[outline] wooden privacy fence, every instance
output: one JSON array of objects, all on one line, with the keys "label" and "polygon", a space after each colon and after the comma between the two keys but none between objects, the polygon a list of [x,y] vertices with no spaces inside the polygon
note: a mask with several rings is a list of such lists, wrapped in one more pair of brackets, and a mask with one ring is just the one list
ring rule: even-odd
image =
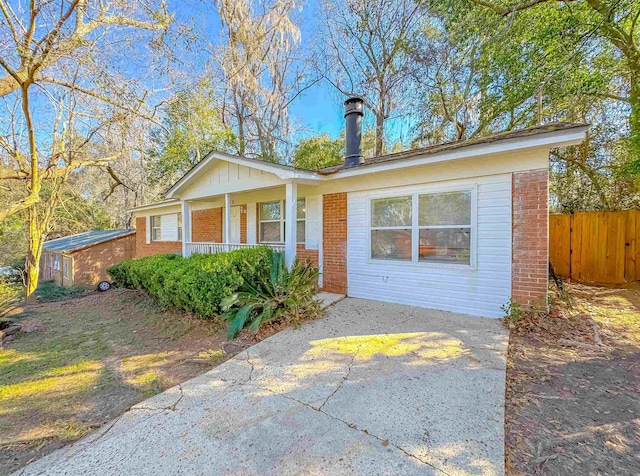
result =
[{"label": "wooden privacy fence", "polygon": [[578,212],[573,214],[551,215],[549,223],[550,239],[550,259],[556,274],[582,282],[608,284],[619,284],[640,280],[640,210],[628,210],[609,212]]}]

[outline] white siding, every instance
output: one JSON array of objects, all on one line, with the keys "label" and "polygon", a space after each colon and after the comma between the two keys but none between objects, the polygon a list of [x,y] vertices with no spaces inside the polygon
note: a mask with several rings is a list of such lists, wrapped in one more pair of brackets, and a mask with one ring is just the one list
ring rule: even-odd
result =
[{"label": "white siding", "polygon": [[305,232],[305,245],[306,249],[315,250],[319,249],[319,244],[321,240],[320,232],[321,206],[321,196],[306,196],[306,209]]},{"label": "white siding", "polygon": [[[364,192],[352,192],[348,194],[348,245],[347,260],[349,296],[400,303],[488,317],[500,317],[504,314],[499,307],[508,301],[511,293],[511,174],[504,174],[468,180],[463,180],[368,191]],[[414,263],[370,260],[368,210],[370,198],[405,193],[440,191],[477,186],[476,214],[477,218],[475,267],[464,267],[431,263]]]},{"label": "white siding", "polygon": [[178,214],[169,214],[167,215],[161,215],[160,221],[161,227],[161,241],[178,241]]},{"label": "white siding", "polygon": [[193,181],[187,188],[180,192],[180,198],[190,200],[223,195],[225,193],[233,193],[253,190],[276,185],[283,185],[283,181],[274,174],[246,166],[224,161],[219,161],[216,165],[207,170],[201,172],[201,176]]}]

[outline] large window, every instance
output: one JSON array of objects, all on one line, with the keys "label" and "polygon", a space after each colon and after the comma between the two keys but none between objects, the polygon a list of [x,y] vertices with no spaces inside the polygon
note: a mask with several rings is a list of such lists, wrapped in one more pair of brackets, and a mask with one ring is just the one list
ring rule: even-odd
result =
[{"label": "large window", "polygon": [[385,198],[372,200],[371,205],[371,255],[373,259],[412,260],[412,196],[402,196],[404,197]]},{"label": "large window", "polygon": [[180,213],[152,216],[150,217],[151,229],[151,237],[152,241],[182,241],[182,214]]},{"label": "large window", "polygon": [[[285,201],[279,201],[265,202],[259,204],[259,241],[263,243],[283,243],[285,240]],[[298,243],[304,243],[305,237],[306,203],[305,198],[297,200],[296,237]]]},{"label": "large window", "polygon": [[419,195],[419,244],[418,257],[419,261],[446,262],[470,265],[471,252],[471,191],[466,191]]},{"label": "large window", "polygon": [[371,199],[371,259],[446,263],[471,265],[472,221],[472,194],[470,190],[452,192],[417,194],[396,197],[375,199]]}]

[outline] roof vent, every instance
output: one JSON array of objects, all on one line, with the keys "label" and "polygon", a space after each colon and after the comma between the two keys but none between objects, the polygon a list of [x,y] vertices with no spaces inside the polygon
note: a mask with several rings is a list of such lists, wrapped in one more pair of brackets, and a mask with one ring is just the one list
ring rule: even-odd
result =
[{"label": "roof vent", "polygon": [[345,108],[346,132],[346,155],[344,163],[345,168],[355,167],[364,163],[361,148],[361,139],[363,108],[363,98],[354,96],[347,99],[344,103]]}]

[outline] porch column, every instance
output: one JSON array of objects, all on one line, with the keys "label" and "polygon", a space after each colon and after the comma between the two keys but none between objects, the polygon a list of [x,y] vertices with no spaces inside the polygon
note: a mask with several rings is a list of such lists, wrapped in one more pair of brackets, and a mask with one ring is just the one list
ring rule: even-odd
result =
[{"label": "porch column", "polygon": [[297,228],[297,184],[293,182],[286,184],[285,224],[285,262],[288,268],[292,266],[295,260],[296,256]]},{"label": "porch column", "polygon": [[182,227],[182,254],[185,258],[189,256],[189,250],[187,244],[192,241],[192,223],[191,206],[188,201],[181,201]]},{"label": "porch column", "polygon": [[230,238],[231,216],[230,218],[231,201],[230,194],[226,193],[225,196],[224,224],[223,231],[223,241],[226,245],[230,242]]}]

